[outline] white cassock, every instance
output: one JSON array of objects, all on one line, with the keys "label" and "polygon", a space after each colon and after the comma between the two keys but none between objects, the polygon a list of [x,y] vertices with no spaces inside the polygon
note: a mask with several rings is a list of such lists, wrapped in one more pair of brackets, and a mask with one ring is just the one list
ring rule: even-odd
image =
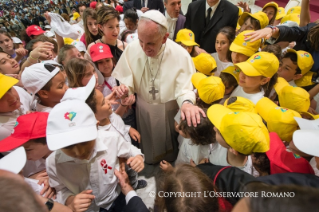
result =
[{"label": "white cassock", "polygon": [[[189,100],[195,103],[195,96],[191,82],[191,77],[195,72],[195,68],[189,53],[179,45],[167,38],[166,44],[163,44],[158,56],[152,58],[146,56],[141,47],[138,40],[133,42],[126,47],[112,74],[120,83],[127,86],[130,94],[137,93],[136,109],[137,127],[141,135],[141,149],[145,156],[145,162],[149,164],[153,164],[163,160],[172,161],[176,159],[177,153],[177,135],[174,125],[174,117],[184,101]],[[156,74],[154,85],[154,89],[152,89],[153,85],[152,80]]]}]

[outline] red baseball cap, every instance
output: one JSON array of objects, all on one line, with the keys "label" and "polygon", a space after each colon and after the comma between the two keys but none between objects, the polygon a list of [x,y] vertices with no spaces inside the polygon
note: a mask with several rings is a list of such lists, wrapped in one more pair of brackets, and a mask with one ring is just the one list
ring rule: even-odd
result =
[{"label": "red baseball cap", "polygon": [[93,62],[95,62],[102,59],[109,58],[113,58],[113,56],[112,54],[109,46],[105,44],[101,43],[98,43],[94,45],[90,48],[90,55]]},{"label": "red baseball cap", "polygon": [[0,152],[6,152],[14,149],[22,145],[32,139],[46,137],[46,133],[47,121],[49,113],[43,112],[36,112],[24,115],[18,117],[12,133],[10,136],[0,141]]},{"label": "red baseball cap", "polygon": [[43,31],[41,27],[36,25],[32,25],[28,27],[27,26],[26,32],[29,37],[33,35],[40,35],[45,33],[45,31]]},{"label": "red baseball cap", "polygon": [[117,5],[115,9],[116,10],[121,13],[123,13],[123,7],[119,5]]},{"label": "red baseball cap", "polygon": [[270,174],[284,173],[291,172],[301,173],[308,174],[314,174],[314,171],[308,161],[300,156],[288,151],[287,150],[284,144],[277,134],[273,132],[271,132],[270,134],[269,132],[270,138],[270,149],[266,153],[269,159],[270,163]]},{"label": "red baseball cap", "polygon": [[90,3],[90,7],[94,9],[96,8],[96,6],[97,2],[94,1]]}]

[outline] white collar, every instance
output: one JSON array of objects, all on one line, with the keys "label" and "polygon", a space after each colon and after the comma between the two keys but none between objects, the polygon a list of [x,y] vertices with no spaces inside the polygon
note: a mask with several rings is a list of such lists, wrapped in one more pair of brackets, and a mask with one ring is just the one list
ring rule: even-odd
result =
[{"label": "white collar", "polygon": [[214,6],[210,7],[207,2],[207,0],[206,1],[206,12],[208,9],[209,8],[213,9],[212,10],[212,12],[214,12],[218,6],[221,0],[218,1]]},{"label": "white collar", "polygon": [[173,21],[175,22],[179,19],[177,18],[171,18],[167,11],[165,11],[165,14],[167,21]]}]

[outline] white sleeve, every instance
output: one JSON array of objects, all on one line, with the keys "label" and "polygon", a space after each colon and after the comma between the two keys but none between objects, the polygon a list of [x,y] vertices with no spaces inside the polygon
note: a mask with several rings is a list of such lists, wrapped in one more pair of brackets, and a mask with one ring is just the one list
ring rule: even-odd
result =
[{"label": "white sleeve", "polygon": [[141,153],[141,150],[132,145],[130,142],[125,141],[125,139],[121,136],[117,136],[117,143],[118,157],[123,157],[125,158],[134,157],[138,155],[141,155],[144,159],[144,154]]}]

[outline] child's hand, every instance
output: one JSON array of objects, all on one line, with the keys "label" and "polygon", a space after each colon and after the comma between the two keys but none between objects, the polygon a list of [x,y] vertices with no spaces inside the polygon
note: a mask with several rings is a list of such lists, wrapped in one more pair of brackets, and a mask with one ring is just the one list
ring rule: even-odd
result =
[{"label": "child's hand", "polygon": [[75,212],[86,211],[91,204],[93,199],[96,197],[90,193],[92,193],[92,190],[85,190],[75,196],[71,204],[71,209]]},{"label": "child's hand", "polygon": [[136,95],[132,94],[131,95],[123,99],[121,99],[121,104],[127,106],[129,106],[135,103],[135,96]]},{"label": "child's hand", "polygon": [[131,127],[129,131],[130,136],[136,141],[138,141],[139,144],[140,142],[140,136],[139,132],[135,129]]},{"label": "child's hand", "polygon": [[48,177],[46,178],[41,178],[38,183],[40,185],[44,184],[44,187],[40,193],[40,195],[44,195],[45,198],[54,198],[55,200],[56,193],[55,189],[50,187],[49,183],[49,179]]},{"label": "child's hand", "polygon": [[109,101],[111,105],[116,105],[120,103],[117,101],[119,99],[116,97],[116,93],[114,90],[113,92],[105,97],[105,99]]},{"label": "child's hand", "polygon": [[144,160],[142,156],[140,155],[136,155],[138,156],[128,158],[127,163],[134,171],[139,172],[143,170],[144,168]]}]

